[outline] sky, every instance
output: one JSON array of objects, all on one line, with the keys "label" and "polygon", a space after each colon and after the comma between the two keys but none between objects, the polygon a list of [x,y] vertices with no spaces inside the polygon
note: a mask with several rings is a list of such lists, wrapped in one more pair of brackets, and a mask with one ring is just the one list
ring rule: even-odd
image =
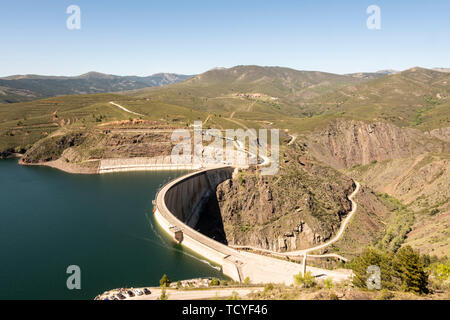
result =
[{"label": "sky", "polygon": [[[126,1],[108,0],[16,0],[0,2],[0,76],[18,74],[77,75],[92,71],[121,75],[148,75],[160,72],[169,72],[185,74],[198,74],[216,67],[231,67],[237,65],[283,66],[301,70],[315,70],[336,73],[366,72],[387,69],[403,70],[416,66],[428,68],[439,67],[450,67],[450,0],[419,1],[415,0],[297,0],[293,1],[279,0],[209,0],[205,1],[189,0],[130,0]],[[81,11],[81,30],[69,30],[66,22],[71,15],[66,12],[69,5],[78,5]],[[381,30],[368,29],[366,22],[370,15],[366,11],[370,5],[378,5],[381,13]]]}]

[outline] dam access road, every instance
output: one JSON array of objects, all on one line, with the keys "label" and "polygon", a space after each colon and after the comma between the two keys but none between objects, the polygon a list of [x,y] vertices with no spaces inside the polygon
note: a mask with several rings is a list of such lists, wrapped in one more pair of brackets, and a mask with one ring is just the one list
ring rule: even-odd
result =
[{"label": "dam access road", "polygon": [[342,236],[348,224],[357,210],[357,203],[353,200],[356,195],[360,189],[360,184],[355,180],[356,188],[348,198],[352,203],[352,210],[348,213],[346,217],[342,222],[339,230],[335,237],[328,241],[321,244],[317,246],[306,249],[292,251],[286,252],[279,252],[248,246],[232,246],[233,248],[238,249],[248,249],[267,253],[272,254],[278,256],[290,257],[299,256],[303,256],[307,254],[311,257],[334,257],[344,261],[348,260],[343,257],[336,254],[318,255],[309,255],[309,253],[318,250],[323,249],[329,246],[339,240]]},{"label": "dam access road", "polygon": [[[232,177],[235,167],[224,166],[200,171],[188,174],[170,182],[157,193],[155,204],[155,217],[159,225],[178,242],[215,263],[222,266],[224,274],[237,281],[241,282],[248,277],[252,283],[284,283],[290,286],[294,281],[294,276],[302,272],[304,265],[275,258],[237,250],[212,239],[202,234],[194,229],[200,217],[201,209],[215,190],[218,184]],[[336,282],[340,282],[350,278],[352,274],[350,270],[329,270],[306,266],[306,271],[310,272],[317,278],[331,278]]]}]

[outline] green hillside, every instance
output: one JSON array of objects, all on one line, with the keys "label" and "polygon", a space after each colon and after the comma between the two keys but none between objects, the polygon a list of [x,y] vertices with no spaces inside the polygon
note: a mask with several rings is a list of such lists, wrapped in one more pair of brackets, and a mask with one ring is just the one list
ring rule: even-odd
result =
[{"label": "green hillside", "polygon": [[302,107],[314,114],[330,115],[339,114],[347,117],[365,120],[384,120],[399,126],[416,127],[422,129],[432,129],[442,127],[448,127],[450,123],[450,74],[421,68],[413,68],[403,72],[373,80],[354,86],[350,86],[342,89],[319,97]]},{"label": "green hillside", "polygon": [[[149,120],[155,120],[162,123],[168,123],[175,126],[184,127],[196,120],[206,121],[207,114],[179,106],[155,102],[114,94],[98,94],[96,95],[79,95],[63,96],[28,102],[9,104],[0,104],[0,153],[6,154],[23,149],[28,149],[30,145],[59,129],[72,128],[87,128],[100,125],[108,122],[138,118]],[[131,114],[111,105],[110,100],[124,106],[133,112],[142,113],[142,117]],[[219,126],[219,117],[215,122],[211,118],[207,121],[212,125]]]},{"label": "green hillside", "polygon": [[145,89],[132,92],[135,96],[148,98],[153,100],[169,102],[173,104],[186,106],[204,111],[228,113],[236,112],[257,112],[261,113],[304,116],[298,106],[300,102],[314,98],[326,93],[348,85],[360,83],[367,80],[357,77],[310,71],[299,71],[291,69],[278,67],[238,66],[230,69],[215,69],[194,77],[184,82],[161,89]]}]

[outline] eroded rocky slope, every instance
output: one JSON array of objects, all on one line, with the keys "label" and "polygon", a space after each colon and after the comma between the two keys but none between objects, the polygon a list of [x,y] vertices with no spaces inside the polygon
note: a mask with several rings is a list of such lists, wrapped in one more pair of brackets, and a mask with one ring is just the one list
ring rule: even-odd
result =
[{"label": "eroded rocky slope", "polygon": [[220,184],[217,190],[217,197],[221,211],[226,238],[229,245],[246,245],[278,251],[286,251],[305,248],[321,243],[329,239],[336,233],[343,218],[351,209],[351,203],[347,197],[355,188],[353,181],[335,170],[318,162],[305,151],[304,144],[295,144],[286,150],[282,156],[282,163],[279,174],[274,176],[261,176],[251,171],[240,172],[237,176]]},{"label": "eroded rocky slope", "polygon": [[318,130],[306,136],[309,148],[313,155],[322,161],[336,168],[348,168],[360,164],[364,165],[374,161],[380,161],[389,159],[402,158],[419,155],[428,152],[443,152],[449,150],[448,144],[443,140],[449,133],[442,129],[426,134],[419,130],[410,128],[401,128],[386,122],[377,122],[371,123],[354,120],[337,120],[330,123],[325,130]]}]

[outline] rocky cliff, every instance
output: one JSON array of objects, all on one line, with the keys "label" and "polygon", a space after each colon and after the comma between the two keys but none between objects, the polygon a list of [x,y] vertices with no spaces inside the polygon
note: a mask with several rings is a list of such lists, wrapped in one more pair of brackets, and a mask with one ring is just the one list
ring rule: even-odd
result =
[{"label": "rocky cliff", "polygon": [[304,144],[298,143],[290,146],[281,157],[280,173],[274,176],[261,176],[252,170],[244,171],[220,184],[217,189],[217,196],[227,241],[229,245],[248,245],[278,251],[287,251],[311,247],[312,245],[321,243],[331,238],[338,230],[342,219],[351,209],[351,203],[347,197],[355,188],[353,181],[335,170],[317,161],[307,153]]},{"label": "rocky cliff", "polygon": [[336,168],[348,168],[358,164],[367,164],[373,161],[380,161],[388,159],[416,156],[425,152],[443,152],[448,147],[443,140],[447,137],[448,132],[444,130],[435,130],[431,133],[426,134],[419,130],[410,128],[401,128],[385,122],[379,122],[369,123],[361,121],[351,120],[336,120],[331,123],[324,129],[308,134],[305,138],[308,142],[309,149],[316,158]]}]

